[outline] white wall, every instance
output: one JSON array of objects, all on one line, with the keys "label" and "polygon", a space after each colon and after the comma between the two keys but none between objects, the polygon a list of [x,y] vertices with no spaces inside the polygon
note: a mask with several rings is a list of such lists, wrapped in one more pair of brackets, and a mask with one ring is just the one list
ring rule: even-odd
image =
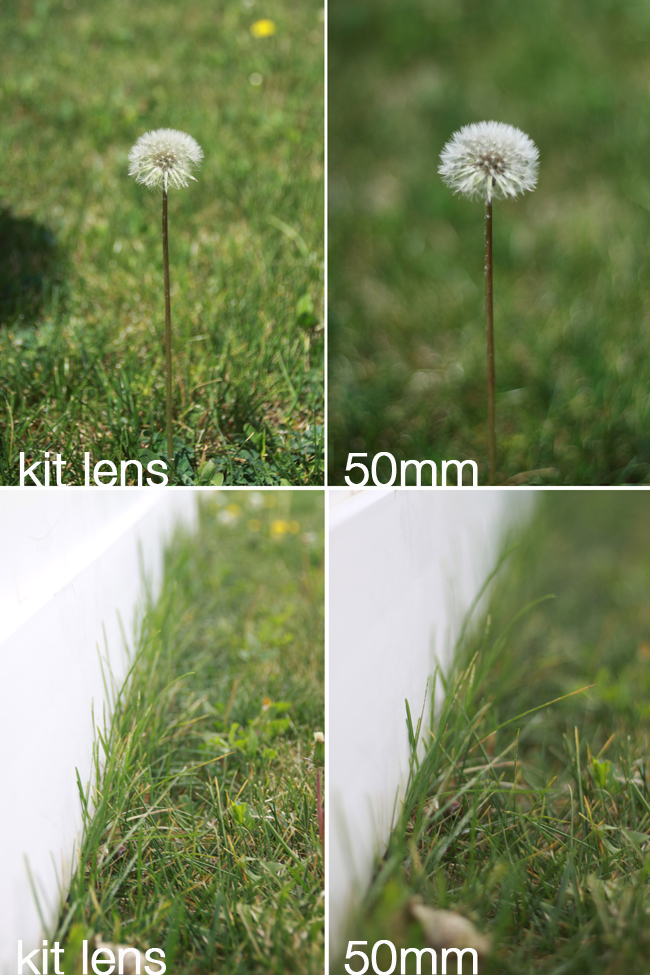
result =
[{"label": "white wall", "polygon": [[0,493],[0,838],[0,973],[7,975],[17,972],[17,940],[22,940],[26,951],[41,944],[42,928],[27,874],[28,863],[48,925],[55,919],[60,903],[60,886],[67,883],[82,822],[74,768],[85,784],[90,778],[93,738],[92,709],[94,704],[96,723],[101,725],[104,696],[99,654],[109,652],[111,669],[117,678],[125,674],[126,655],[120,623],[131,646],[137,615],[143,607],[142,564],[155,592],[160,582],[164,546],[178,521],[190,528],[196,525],[197,495],[190,489],[63,490],[5,489]]},{"label": "white wall", "polygon": [[328,874],[330,949],[337,953],[346,937],[356,937],[346,928],[354,903],[370,882],[374,858],[388,838],[396,796],[402,797],[408,773],[408,745],[405,704],[407,698],[415,721],[421,712],[427,679],[433,674],[436,660],[447,664],[466,610],[494,567],[507,526],[532,510],[533,492],[460,488],[456,489],[343,492],[330,491],[329,540],[329,666],[327,743],[328,761]]}]

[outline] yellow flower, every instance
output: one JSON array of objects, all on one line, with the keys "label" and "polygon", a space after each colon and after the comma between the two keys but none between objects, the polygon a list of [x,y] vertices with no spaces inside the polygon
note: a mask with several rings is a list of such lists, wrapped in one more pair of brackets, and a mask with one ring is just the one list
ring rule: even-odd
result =
[{"label": "yellow flower", "polygon": [[283,535],[290,530],[289,523],[284,520],[274,520],[271,524],[271,535],[274,537],[278,537]]},{"label": "yellow flower", "polygon": [[253,23],[250,28],[250,31],[253,36],[257,38],[262,38],[270,36],[276,33],[276,25],[271,19],[261,19]]}]

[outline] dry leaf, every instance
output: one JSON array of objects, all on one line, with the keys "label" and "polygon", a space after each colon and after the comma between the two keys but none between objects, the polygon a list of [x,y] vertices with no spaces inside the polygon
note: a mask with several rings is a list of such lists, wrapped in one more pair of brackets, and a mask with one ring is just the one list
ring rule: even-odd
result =
[{"label": "dry leaf", "polygon": [[427,945],[437,951],[444,949],[456,948],[461,949],[466,948],[475,949],[479,957],[486,957],[491,951],[491,941],[489,937],[481,933],[472,922],[462,915],[454,911],[434,909],[418,902],[415,898],[409,902],[409,909],[412,916],[420,923]]},{"label": "dry leaf", "polygon": [[[139,971],[140,975],[146,975],[144,968],[146,961],[144,954],[138,949],[128,945],[103,942],[99,936],[95,936],[94,943],[95,949],[108,950],[112,952],[116,964],[116,970],[121,970],[124,975],[136,975],[137,969],[135,952],[139,957]],[[117,968],[119,964],[119,952],[121,948],[124,952],[122,969]]]}]

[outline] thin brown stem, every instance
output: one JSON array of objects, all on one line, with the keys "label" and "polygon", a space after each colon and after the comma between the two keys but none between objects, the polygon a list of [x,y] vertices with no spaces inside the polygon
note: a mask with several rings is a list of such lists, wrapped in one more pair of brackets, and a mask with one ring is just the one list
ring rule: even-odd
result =
[{"label": "thin brown stem", "polygon": [[488,414],[489,483],[494,485],[496,473],[496,443],[495,420],[495,380],[494,357],[493,308],[492,239],[492,203],[491,199],[486,203],[485,226],[485,278],[487,341]]},{"label": "thin brown stem", "polygon": [[163,185],[162,204],[162,232],[165,302],[165,338],[166,360],[166,416],[167,438],[167,454],[169,463],[173,465],[174,456],[173,447],[172,412],[172,373],[171,318],[170,287],[168,241],[168,224],[167,189]]}]

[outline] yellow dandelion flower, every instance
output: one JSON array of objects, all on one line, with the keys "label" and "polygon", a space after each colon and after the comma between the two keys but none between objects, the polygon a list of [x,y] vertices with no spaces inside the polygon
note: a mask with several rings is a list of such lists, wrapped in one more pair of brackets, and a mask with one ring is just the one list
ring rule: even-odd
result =
[{"label": "yellow dandelion flower", "polygon": [[251,25],[250,30],[251,34],[256,38],[262,38],[271,36],[276,33],[276,25],[271,19],[262,19],[257,21],[256,21]]},{"label": "yellow dandelion flower", "polygon": [[284,520],[274,520],[271,524],[271,533],[272,537],[280,537],[290,530],[289,523]]}]

